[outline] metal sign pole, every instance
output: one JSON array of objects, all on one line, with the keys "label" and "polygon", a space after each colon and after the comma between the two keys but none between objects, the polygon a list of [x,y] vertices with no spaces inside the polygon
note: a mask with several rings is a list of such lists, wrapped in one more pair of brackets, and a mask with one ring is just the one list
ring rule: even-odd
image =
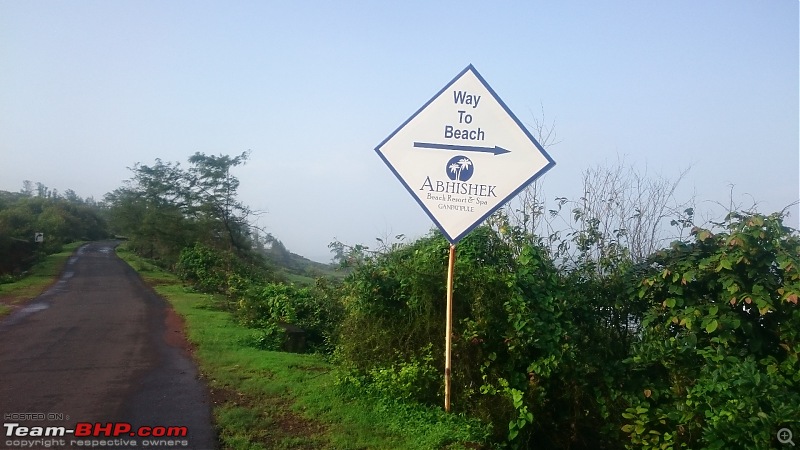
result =
[{"label": "metal sign pole", "polygon": [[451,356],[452,315],[453,311],[452,305],[453,281],[455,258],[455,244],[450,244],[449,259],[447,282],[446,328],[445,345],[446,346],[445,353],[445,411],[450,412],[451,384],[451,369],[452,365]]}]

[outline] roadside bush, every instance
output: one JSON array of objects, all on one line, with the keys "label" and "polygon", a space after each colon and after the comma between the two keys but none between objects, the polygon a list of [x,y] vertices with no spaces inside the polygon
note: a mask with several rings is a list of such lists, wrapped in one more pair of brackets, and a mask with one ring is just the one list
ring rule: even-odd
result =
[{"label": "roadside bush", "polygon": [[284,323],[293,323],[297,322],[296,305],[307,301],[311,298],[310,290],[306,288],[298,288],[293,285],[272,283],[264,285],[252,285],[237,302],[236,312],[241,322],[248,327],[262,328],[271,324]]},{"label": "roadside bush", "polygon": [[368,377],[371,381],[370,385],[382,395],[389,398],[422,402],[430,399],[425,396],[437,388],[440,381],[440,371],[433,366],[432,345],[428,345],[421,351],[422,357],[414,357],[409,361],[402,361],[385,368],[374,368],[369,371]]},{"label": "roadside bush", "polygon": [[286,338],[284,330],[276,324],[267,324],[256,330],[241,343],[261,350],[269,350],[276,351],[281,350]]},{"label": "roadside bush", "polygon": [[[422,357],[416,352],[431,344],[431,336],[443,336],[445,281],[448,245],[442,237],[432,235],[418,241],[412,245],[399,247],[394,251],[365,259],[346,279],[342,288],[342,301],[345,311],[337,348],[337,353],[343,362],[359,373],[365,373],[376,367],[391,367],[395,362],[411,360],[413,356]],[[434,342],[435,354],[441,355],[442,346]],[[443,358],[438,355],[436,364]]]},{"label": "roadside bush", "polygon": [[340,283],[324,278],[317,278],[314,286],[308,288],[310,296],[304,298],[304,301],[295,303],[295,314],[296,318],[294,324],[305,330],[306,342],[309,350],[329,354],[334,351],[336,339],[344,314],[344,309],[341,302],[341,288]]},{"label": "roadside bush", "polygon": [[782,215],[734,214],[729,215],[726,230],[717,233],[697,228],[692,231],[694,242],[675,242],[670,249],[657,252],[652,259],[653,273],[641,281],[638,294],[652,305],[644,320],[642,338],[629,362],[632,378],[638,381],[638,388],[628,394],[630,406],[623,415],[625,422],[622,428],[629,438],[628,448],[768,448],[777,445],[774,434],[782,427],[796,428],[800,422],[800,310],[798,303],[800,287],[800,235],[782,224]]},{"label": "roadside bush", "polygon": [[[54,195],[34,197],[25,194],[0,191],[0,274],[19,274],[28,269],[47,255],[60,252],[63,244],[81,240],[92,240],[104,238],[108,235],[105,222],[102,217],[102,212],[97,205],[85,203],[79,200],[71,201]],[[38,232],[44,233],[44,242],[34,243],[34,234]]]},{"label": "roadside bush", "polygon": [[[493,425],[494,439],[520,447],[590,449],[621,447],[619,419],[626,406],[623,397],[627,367],[623,363],[638,332],[643,302],[630,302],[637,270],[623,259],[604,263],[617,269],[601,277],[592,265],[556,268],[548,252],[529,237],[517,240],[513,231],[479,227],[458,244],[454,288],[453,360],[451,406],[455,412],[465,412]],[[343,299],[346,311],[336,352],[354,379],[373,387],[366,389],[403,397],[407,380],[401,372],[422,362],[438,375],[428,383],[416,383],[427,390],[409,396],[432,405],[441,405],[447,263],[449,243],[436,232],[413,243],[395,248],[390,252],[365,258],[345,281]],[[434,357],[425,360],[427,347]]]},{"label": "roadside bush", "polygon": [[412,356],[410,360],[404,362],[401,357],[390,365],[381,367],[374,367],[361,374],[354,372],[347,373],[338,380],[339,385],[353,389],[381,398],[391,399],[403,402],[432,403],[431,392],[436,392],[441,382],[441,371],[433,365],[432,344],[421,350],[422,357]]},{"label": "roadside bush", "polygon": [[[572,356],[566,299],[560,296],[563,291],[557,271],[542,249],[527,244],[519,253],[498,233],[488,227],[479,227],[458,244],[455,272],[454,299],[453,362],[451,404],[455,411],[466,411],[496,425],[497,438],[523,441],[536,431],[559,428],[554,416],[543,414],[535,419],[533,414],[548,410],[551,398],[563,392],[564,380],[557,371]],[[437,382],[419,383],[428,391],[415,393],[414,398],[439,405],[442,395],[446,278],[449,243],[436,232],[416,242],[367,259],[346,279],[344,301],[346,312],[339,341],[338,354],[354,376],[378,385],[378,390],[402,396],[405,382],[400,373],[412,363],[422,362],[439,376]],[[434,357],[426,359],[425,349],[432,349]],[[529,427],[535,421],[541,428]]]},{"label": "roadside bush", "polygon": [[184,248],[180,253],[175,269],[176,274],[184,281],[189,283],[198,291],[209,293],[220,293],[232,298],[239,297],[254,284],[263,283],[270,279],[271,269],[257,261],[249,261],[231,252],[214,249],[196,242],[193,246]]},{"label": "roadside bush", "polygon": [[210,293],[224,293],[227,289],[227,281],[229,274],[229,270],[233,262],[230,254],[218,251],[197,243],[193,246],[184,248],[180,253],[175,269],[176,273],[182,280],[191,283],[198,291]]},{"label": "roadside bush", "polygon": [[235,311],[241,323],[250,327],[268,330],[279,325],[291,324],[304,329],[307,348],[312,351],[329,352],[332,348],[331,342],[339,324],[342,312],[335,295],[330,295],[334,289],[325,282],[320,280],[315,287],[299,287],[290,284],[270,283],[259,285],[254,284],[244,291],[236,302]]}]

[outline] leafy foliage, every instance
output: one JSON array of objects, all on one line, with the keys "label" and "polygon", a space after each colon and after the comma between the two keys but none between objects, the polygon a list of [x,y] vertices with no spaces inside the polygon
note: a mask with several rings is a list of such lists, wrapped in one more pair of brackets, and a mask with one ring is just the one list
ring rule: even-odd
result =
[{"label": "leafy foliage", "polygon": [[178,163],[164,162],[158,158],[152,167],[138,163],[132,167],[133,177],[122,187],[106,195],[106,200],[111,207],[111,225],[117,232],[130,238],[132,248],[147,257],[160,261],[168,267],[176,262],[182,249],[198,242],[212,248],[246,254],[251,250],[248,218],[252,212],[236,198],[239,180],[231,174],[231,169],[245,163],[249,154],[245,152],[235,158],[226,155],[214,156],[197,153],[189,158],[191,166],[185,171]]},{"label": "leafy foliage", "polygon": [[110,206],[110,225],[116,233],[129,238],[130,248],[142,255],[168,266],[174,264],[182,248],[195,244],[197,235],[196,226],[189,220],[184,173],[177,164],[163,162],[158,158],[153,166],[137,164],[130,169],[134,174],[133,178],[125,182],[125,186],[119,188],[105,196],[105,200]]},{"label": "leafy foliage", "polygon": [[279,283],[253,284],[241,294],[235,304],[235,312],[240,321],[246,326],[266,330],[272,333],[278,326],[290,324],[301,328],[304,333],[306,346],[313,351],[331,351],[335,334],[342,315],[342,307],[328,294],[331,288],[326,281],[321,280],[313,287],[298,287],[293,285]]},{"label": "leafy foliage", "polygon": [[[39,196],[33,196],[32,190],[15,193],[0,191],[0,274],[17,272],[26,269],[45,255],[58,252],[63,244],[80,240],[91,240],[103,238],[108,234],[102,208],[90,199],[83,200],[70,190],[65,191],[67,196],[63,197],[40,183]],[[44,242],[34,243],[34,234],[38,232],[44,233]],[[29,188],[33,184],[28,182]]]},{"label": "leafy foliage", "polygon": [[184,248],[181,252],[175,268],[176,274],[183,280],[190,283],[196,289],[202,292],[213,293],[221,293],[231,297],[236,297],[242,294],[255,283],[262,283],[274,280],[272,267],[267,264],[262,260],[258,260],[254,255],[252,259],[246,259],[229,251],[215,249],[197,243],[193,246]]},{"label": "leafy foliage", "polygon": [[[567,265],[557,266],[549,252],[537,240],[499,215],[459,242],[454,294],[456,323],[453,338],[453,407],[494,424],[495,437],[520,447],[565,448],[679,448],[768,447],[778,427],[797,423],[800,389],[798,295],[799,290],[797,232],[782,225],[781,215],[731,214],[726,231],[692,230],[693,241],[679,241],[639,263],[628,251],[597,253],[585,230],[569,236],[580,253]],[[334,247],[342,259],[356,266],[343,285],[344,318],[336,354],[366,390],[435,404],[441,401],[441,378],[428,376],[442,367],[445,283],[448,243],[436,233],[414,243],[393,246],[383,252],[371,252],[365,247]]]},{"label": "leafy foliage", "polygon": [[[495,425],[498,436],[522,445],[535,442],[553,448],[571,447],[602,448],[601,432],[616,436],[619,430],[596,425],[623,411],[612,395],[613,377],[624,372],[621,360],[629,354],[624,344],[630,341],[630,329],[611,330],[610,313],[598,314],[622,299],[611,294],[618,285],[605,286],[576,276],[563,276],[542,248],[504,228],[505,234],[481,226],[458,244],[454,293],[453,377],[452,405],[456,411],[467,411]],[[442,373],[445,282],[449,243],[436,233],[409,245],[392,247],[388,252],[371,255],[361,252],[362,261],[346,281],[344,299],[346,310],[337,354],[359,380],[371,380],[382,391],[401,395],[411,381],[400,376],[404,368],[414,367],[415,385],[424,389],[413,397],[432,404],[441,402],[441,375],[435,378],[420,374]],[[434,348],[434,359],[427,359],[423,349]]]},{"label": "leafy foliage", "polygon": [[248,265],[231,252],[215,250],[200,244],[183,249],[175,269],[182,280],[189,282],[196,289],[203,292],[224,294],[228,300],[227,308],[234,312],[241,323],[258,331],[254,334],[253,345],[259,348],[279,349],[284,339],[283,326],[292,325],[299,327],[303,330],[306,345],[312,350],[331,351],[333,339],[342,316],[342,309],[333,293],[337,287],[324,279],[319,279],[314,287],[299,287],[289,284],[277,283],[271,278],[272,272],[259,265]]},{"label": "leafy foliage", "polygon": [[[234,157],[225,155],[213,156],[197,153],[189,158],[189,169],[182,169],[178,163],[164,162],[158,159],[152,166],[137,164],[131,169],[133,176],[126,185],[105,196],[111,207],[112,227],[130,238],[130,247],[139,253],[175,270],[180,277],[198,291],[225,295],[228,300],[224,306],[235,312],[244,324],[258,329],[253,339],[253,345],[262,348],[271,348],[282,339],[283,327],[291,325],[303,328],[307,346],[314,350],[330,350],[341,313],[336,301],[339,297],[330,295],[335,288],[322,281],[313,287],[303,288],[277,283],[280,277],[265,257],[282,250],[286,259],[295,260],[279,241],[270,235],[263,239],[251,231],[248,221],[252,211],[237,199],[239,180],[230,173],[232,169],[245,163],[250,154],[246,152]],[[276,248],[276,252],[268,252],[264,244]]]},{"label": "leafy foliage", "polygon": [[[542,223],[544,207],[534,199],[520,210],[497,213],[458,244],[455,270],[452,391],[452,409],[490,425],[494,441],[514,448],[605,449],[632,448],[766,448],[775,444],[775,430],[800,425],[800,272],[800,236],[784,225],[782,214],[731,213],[719,229],[693,228],[694,209],[672,201],[675,184],[662,180],[650,184],[638,174],[630,179],[620,170],[586,172],[584,196],[578,202],[560,198],[549,218],[560,217],[562,206],[572,225],[541,238],[533,232],[553,223]],[[444,357],[445,288],[449,243],[436,231],[412,243],[380,241],[377,251],[362,245],[330,244],[335,260],[348,270],[344,283],[320,278],[312,287],[280,283],[275,271],[260,255],[295,264],[290,270],[301,271],[306,267],[273,236],[260,237],[247,222],[252,212],[236,198],[239,183],[230,171],[247,161],[247,152],[235,157],[193,154],[185,171],[178,163],[135,164],[131,181],[107,196],[112,229],[129,237],[132,248],[176,272],[195,289],[224,297],[223,305],[253,331],[242,342],[258,349],[281,349],[290,326],[302,328],[309,350],[332,354],[346,371],[338,383],[343,391],[365,393],[387,409],[412,404],[441,405]],[[0,237],[0,246],[30,238],[36,229],[57,238],[47,244],[54,246],[76,236],[100,236],[106,231],[96,204],[81,201],[71,190],[60,196],[43,185],[27,183],[21,194],[0,194]],[[671,215],[683,238],[662,251],[661,225]]]},{"label": "leafy foliage", "polygon": [[432,343],[420,350],[420,356],[412,356],[407,360],[401,356],[389,366],[376,366],[361,374],[350,373],[339,380],[339,385],[355,388],[380,398],[387,398],[407,402],[424,402],[428,400],[430,388],[440,382],[439,372],[433,364]]},{"label": "leafy foliage", "polygon": [[652,258],[654,273],[643,280],[638,295],[654,304],[643,320],[643,334],[630,363],[641,390],[630,394],[631,405],[623,416],[627,422],[622,429],[630,436],[631,447],[662,448],[768,448],[776,431],[783,426],[800,423],[800,309],[797,304],[800,293],[800,238],[783,224],[779,213],[768,216],[733,213],[726,230],[715,234],[710,230],[695,228],[693,243],[675,242],[671,249],[658,252]]}]

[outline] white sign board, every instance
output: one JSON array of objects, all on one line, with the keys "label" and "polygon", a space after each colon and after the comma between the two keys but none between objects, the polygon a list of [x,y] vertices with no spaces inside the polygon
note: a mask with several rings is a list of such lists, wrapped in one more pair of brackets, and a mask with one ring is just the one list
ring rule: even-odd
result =
[{"label": "white sign board", "polygon": [[473,67],[469,65],[375,149],[378,154],[451,243],[456,243],[500,207],[555,164],[551,158]]},{"label": "white sign board", "polygon": [[44,238],[44,236],[42,232],[36,232],[34,237],[34,241],[37,243],[39,243],[43,242]]}]

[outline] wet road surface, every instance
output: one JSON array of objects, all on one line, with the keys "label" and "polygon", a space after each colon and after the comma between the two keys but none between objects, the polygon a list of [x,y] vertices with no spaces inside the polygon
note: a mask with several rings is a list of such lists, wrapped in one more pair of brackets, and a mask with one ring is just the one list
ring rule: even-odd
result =
[{"label": "wet road surface", "polygon": [[[0,321],[0,414],[4,418],[0,448],[16,448],[11,441],[26,440],[36,448],[89,448],[71,444],[71,440],[86,440],[69,434],[61,438],[68,445],[48,447],[46,442],[33,442],[41,437],[19,435],[21,429],[10,430],[8,423],[31,427],[64,427],[69,431],[79,422],[128,422],[134,431],[141,427],[186,427],[189,436],[172,438],[176,442],[165,442],[169,437],[149,437],[162,443],[148,448],[186,448],[208,450],[216,448],[216,436],[213,429],[207,391],[198,378],[196,366],[184,349],[165,340],[165,322],[168,310],[166,302],[145,285],[134,271],[114,254],[114,240],[84,245],[70,258],[58,282],[38,298]],[[130,432],[121,440],[98,448],[142,448],[141,438],[136,446],[132,446]],[[111,438],[99,437],[95,441]]]}]

